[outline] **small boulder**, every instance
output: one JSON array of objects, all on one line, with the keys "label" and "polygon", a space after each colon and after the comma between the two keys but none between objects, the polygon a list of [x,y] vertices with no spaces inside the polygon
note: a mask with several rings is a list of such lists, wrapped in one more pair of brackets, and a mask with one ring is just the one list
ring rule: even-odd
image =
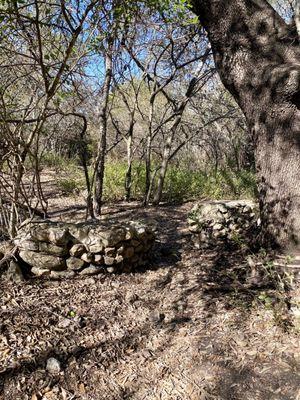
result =
[{"label": "small boulder", "polygon": [[61,365],[60,361],[53,357],[52,357],[47,360],[46,369],[50,374],[55,375],[59,374],[61,371]]},{"label": "small boulder", "polygon": [[103,271],[103,268],[99,266],[94,265],[90,265],[90,266],[84,269],[80,272],[80,275],[94,275],[99,273]]},{"label": "small boulder", "polygon": [[106,256],[105,255],[104,260],[105,265],[113,265],[115,260],[113,257],[110,257]]},{"label": "small boulder", "polygon": [[25,280],[20,266],[13,260],[12,259],[9,263],[9,265],[8,269],[6,273],[6,278],[11,281],[17,283],[19,283]]},{"label": "small boulder", "polygon": [[71,257],[66,260],[66,264],[68,269],[74,271],[80,270],[85,264],[85,261],[79,258],[73,257]]},{"label": "small boulder", "polygon": [[93,262],[93,254],[89,253],[85,253],[81,256],[81,260],[82,260],[87,263],[89,263]]},{"label": "small boulder", "polygon": [[74,257],[81,257],[86,251],[86,247],[82,244],[76,244],[72,246],[70,250],[70,255]]},{"label": "small boulder", "polygon": [[36,268],[38,267],[32,267],[31,270],[32,274],[34,274],[34,275],[39,277],[48,276],[50,275],[50,270],[46,269]]},{"label": "small boulder", "polygon": [[74,277],[75,276],[75,272],[73,271],[68,270],[64,271],[51,271],[50,274],[50,278],[55,279],[69,279]]},{"label": "small boulder", "polygon": [[62,270],[66,267],[64,259],[60,257],[31,251],[22,250],[19,254],[20,258],[28,264],[33,267],[40,268],[38,269],[58,270]]}]

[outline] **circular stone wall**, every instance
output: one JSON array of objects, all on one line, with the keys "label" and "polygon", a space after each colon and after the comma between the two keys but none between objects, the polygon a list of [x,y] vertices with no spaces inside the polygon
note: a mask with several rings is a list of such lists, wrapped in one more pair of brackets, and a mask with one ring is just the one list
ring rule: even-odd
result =
[{"label": "circular stone wall", "polygon": [[31,272],[37,276],[48,276],[52,278],[69,278],[79,275],[92,275],[102,272],[130,272],[135,268],[144,264],[155,241],[155,228],[140,222],[131,222],[120,224],[102,223],[86,223],[72,224],[47,221],[34,221],[24,226],[18,233],[18,237],[13,242],[18,248],[18,255],[20,262],[24,262],[31,267]]}]

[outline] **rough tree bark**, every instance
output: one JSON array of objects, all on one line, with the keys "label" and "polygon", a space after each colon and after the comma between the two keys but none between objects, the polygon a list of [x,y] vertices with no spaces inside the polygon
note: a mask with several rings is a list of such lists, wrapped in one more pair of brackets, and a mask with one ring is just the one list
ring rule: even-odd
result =
[{"label": "rough tree bark", "polygon": [[266,0],[192,0],[194,11],[207,32],[213,51],[216,65],[223,83],[234,97],[244,113],[255,143],[255,154],[259,188],[262,225],[262,239],[264,244],[275,245],[287,250],[300,250],[300,186],[299,182],[300,164],[300,46],[295,24],[289,25],[276,13]]}]

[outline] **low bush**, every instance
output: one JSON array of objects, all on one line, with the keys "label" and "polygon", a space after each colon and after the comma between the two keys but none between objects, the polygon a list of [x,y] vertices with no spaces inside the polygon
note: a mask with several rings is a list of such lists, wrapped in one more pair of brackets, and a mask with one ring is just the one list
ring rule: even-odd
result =
[{"label": "low bush", "polygon": [[[246,170],[236,171],[228,168],[217,171],[206,172],[199,170],[191,170],[183,163],[181,168],[175,165],[170,165],[166,176],[162,200],[169,203],[179,203],[190,200],[201,199],[224,199],[255,198],[257,194],[256,180],[254,172]],[[43,158],[45,165],[58,168],[63,174],[63,178],[59,178],[57,182],[58,186],[63,193],[68,194],[75,193],[85,189],[85,182],[82,169],[76,164],[75,160],[67,160],[54,154],[48,155]],[[116,201],[124,199],[125,195],[124,183],[127,166],[126,161],[108,160],[105,171],[104,186],[104,201]],[[143,198],[145,185],[145,170],[144,166],[141,162],[135,161],[132,167],[132,176],[131,199],[140,200]]]}]

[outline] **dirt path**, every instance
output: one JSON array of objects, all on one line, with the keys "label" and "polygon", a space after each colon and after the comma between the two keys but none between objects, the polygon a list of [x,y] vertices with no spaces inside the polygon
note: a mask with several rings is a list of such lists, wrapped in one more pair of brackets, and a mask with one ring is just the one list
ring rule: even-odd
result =
[{"label": "dirt path", "polygon": [[[93,400],[144,399],[182,400],[193,399],[251,400],[260,399],[293,400],[300,399],[300,367],[299,336],[282,316],[280,299],[273,297],[271,308],[257,298],[267,289],[248,290],[243,287],[246,266],[244,256],[239,252],[214,250],[202,252],[194,248],[187,230],[186,217],[190,205],[143,209],[132,203],[128,210],[123,204],[107,208],[105,218],[114,219],[131,218],[155,218],[158,222],[158,242],[146,269],[129,275],[109,275],[58,282],[37,279],[17,286],[1,281],[0,314],[0,400],[73,399]],[[52,355],[62,363],[62,373],[52,377],[45,369],[46,361]],[[51,218],[70,218],[71,208],[63,214],[54,209]],[[272,296],[273,291],[268,288],[267,295]]]}]

